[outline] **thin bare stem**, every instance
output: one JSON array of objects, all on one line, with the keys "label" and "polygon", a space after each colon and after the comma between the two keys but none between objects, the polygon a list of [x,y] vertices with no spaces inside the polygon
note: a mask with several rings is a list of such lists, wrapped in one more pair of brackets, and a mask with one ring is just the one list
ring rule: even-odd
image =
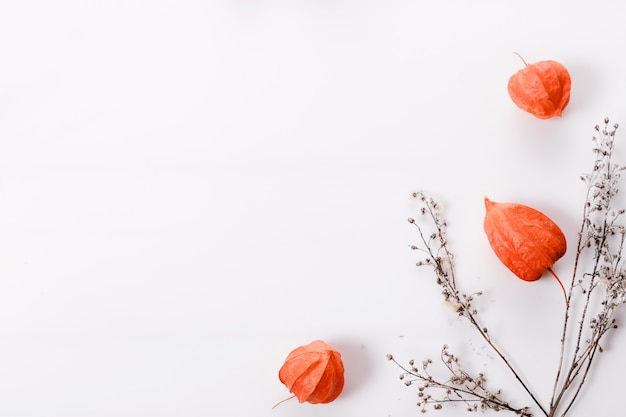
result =
[{"label": "thin bare stem", "polygon": [[525,66],[528,66],[528,64],[521,55],[517,52],[512,52],[516,55],[521,59]]},{"label": "thin bare stem", "polygon": [[[578,397],[586,381],[601,340],[607,331],[614,327],[613,315],[617,304],[608,289],[597,318],[590,318],[590,310],[596,289],[600,280],[617,282],[615,293],[619,295],[622,259],[622,249],[624,245],[624,228],[616,223],[618,219],[624,211],[615,212],[611,209],[613,198],[617,193],[617,182],[621,168],[611,162],[614,143],[613,138],[617,125],[609,133],[608,126],[608,119],[605,119],[605,127],[601,130],[597,125],[595,130],[601,133],[599,140],[594,137],[596,158],[591,173],[581,177],[588,185],[579,234],[572,278],[568,295],[561,341],[561,351],[550,404],[550,416],[555,415],[566,393],[573,387],[574,392],[561,416],[567,414]],[[579,288],[582,293],[583,308],[577,319],[576,337],[570,354],[571,360],[564,374],[566,346],[570,319],[570,305],[574,296],[574,288]],[[584,273],[582,278],[577,278],[581,256],[589,247],[595,250],[593,261],[589,272]],[[610,240],[617,228],[621,233],[617,251],[613,252]],[[583,334],[588,333],[587,326],[591,326],[591,334],[585,341]],[[587,344],[583,350],[583,343]],[[624,302],[617,297],[619,302]]]},{"label": "thin bare stem", "polygon": [[552,269],[553,268],[548,268],[548,270],[553,276],[556,279],[562,290],[564,298],[564,299],[567,306],[568,300],[566,290],[563,284],[559,278],[556,274]]},{"label": "thin bare stem", "polygon": [[506,357],[500,350],[493,342],[489,336],[484,331],[482,326],[478,323],[473,314],[472,315],[470,311],[467,315],[467,317],[472,324],[483,338],[494,351],[501,359],[507,367],[513,374],[515,378],[520,384],[527,393],[538,408],[542,411],[544,415],[548,416],[548,413],[530,389],[525,382]]},{"label": "thin bare stem", "polygon": [[274,409],[281,404],[294,398],[295,398],[295,395],[292,396],[287,398],[286,398],[278,402],[274,405],[273,404],[272,409]]}]

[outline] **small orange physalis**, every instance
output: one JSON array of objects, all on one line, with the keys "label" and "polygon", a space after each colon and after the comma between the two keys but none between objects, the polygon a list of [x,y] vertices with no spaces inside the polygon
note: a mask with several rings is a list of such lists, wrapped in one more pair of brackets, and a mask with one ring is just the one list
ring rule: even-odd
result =
[{"label": "small orange physalis", "polygon": [[551,269],[554,263],[566,253],[566,240],[562,231],[552,220],[542,213],[530,207],[513,203],[495,203],[485,197],[485,203],[486,213],[484,221],[484,228],[490,244],[498,258],[518,277],[526,281],[534,281],[539,279],[546,270],[553,274],[565,292],[561,282]]},{"label": "small orange physalis", "polygon": [[322,403],[328,403],[336,399],[343,389],[344,383],[344,368],[340,353],[321,340],[316,340],[307,345],[301,346],[293,350],[287,357],[279,372],[279,379],[300,402],[308,402],[313,404]]},{"label": "small orange physalis", "polygon": [[541,119],[547,119],[556,116],[561,116],[562,112],[569,102],[571,86],[571,78],[566,68],[558,62],[548,60],[530,64],[524,62],[525,66],[510,78],[508,84],[508,92],[515,105]]}]

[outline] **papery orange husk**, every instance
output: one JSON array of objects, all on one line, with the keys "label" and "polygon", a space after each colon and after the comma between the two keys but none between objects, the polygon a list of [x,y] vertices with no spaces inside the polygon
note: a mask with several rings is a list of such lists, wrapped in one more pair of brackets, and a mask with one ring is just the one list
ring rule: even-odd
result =
[{"label": "papery orange husk", "polygon": [[517,276],[526,281],[534,281],[540,278],[545,271],[552,267],[554,263],[566,253],[566,240],[562,231],[552,220],[542,213],[530,207],[513,203],[495,203],[485,197],[485,203],[486,213],[484,221],[484,229],[493,250],[500,260]]},{"label": "papery orange husk", "polygon": [[297,348],[289,354],[279,372],[279,378],[296,397],[300,403],[305,401],[313,404],[322,403],[328,403],[336,399],[342,391],[344,384],[344,368],[340,353],[322,340],[316,340],[309,344]]},{"label": "papery orange husk", "polygon": [[515,105],[541,119],[547,119],[556,116],[560,116],[569,102],[571,87],[571,78],[566,68],[558,62],[548,60],[527,65],[510,78],[508,84],[508,92]]}]

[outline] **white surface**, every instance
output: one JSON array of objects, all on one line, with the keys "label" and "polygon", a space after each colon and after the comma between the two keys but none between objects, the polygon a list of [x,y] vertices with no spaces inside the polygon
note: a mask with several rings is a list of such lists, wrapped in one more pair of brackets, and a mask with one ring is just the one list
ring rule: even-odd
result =
[{"label": "white surface", "polygon": [[[626,125],[623,6],[616,2],[526,2],[315,1],[4,1],[0,12],[0,416],[326,416],[404,417],[418,413],[414,388],[403,387],[385,353],[403,360],[436,357],[443,342],[459,348],[469,360],[493,370],[492,383],[505,388],[516,402],[529,403],[505,374],[500,383],[496,365],[477,338],[441,302],[431,276],[413,266],[416,259],[407,247],[416,238],[405,219],[413,214],[409,193],[422,189],[440,198],[445,205],[463,289],[486,291],[480,305],[491,331],[544,400],[550,389],[557,352],[561,294],[549,278],[528,285],[511,276],[493,257],[482,231],[483,197],[532,205],[554,218],[571,240],[575,237],[584,189],[577,176],[590,168],[592,127],[606,116]],[[346,366],[346,391],[332,404],[314,406],[290,401],[271,411],[270,406],[289,395],[276,374],[289,350],[318,338],[341,350]],[[561,119],[538,120],[516,108],[506,94],[507,79],[522,66],[514,50],[530,61],[554,59],[568,67],[573,81],[571,102]],[[624,334],[615,333],[572,416],[608,414],[622,390]],[[555,268],[567,276],[571,265],[571,252]],[[460,415],[462,409],[446,408],[440,416]],[[626,161],[626,145],[619,144],[618,155]]]}]

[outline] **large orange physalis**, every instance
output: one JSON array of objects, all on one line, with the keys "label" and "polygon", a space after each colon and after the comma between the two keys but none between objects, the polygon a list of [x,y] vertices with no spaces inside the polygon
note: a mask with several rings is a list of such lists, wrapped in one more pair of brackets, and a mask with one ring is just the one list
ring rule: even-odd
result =
[{"label": "large orange physalis", "polygon": [[[566,240],[562,231],[552,220],[542,213],[532,208],[520,204],[510,203],[495,203],[485,197],[486,214],[484,221],[484,228],[490,244],[498,258],[517,276],[526,281],[536,281],[547,270],[558,279],[550,267],[566,253]],[[559,279],[559,285],[563,286]]]},{"label": "large orange physalis", "polygon": [[322,403],[328,403],[336,399],[343,389],[344,383],[344,368],[340,353],[321,340],[316,340],[309,344],[297,348],[289,354],[279,372],[279,378],[301,403],[306,401],[313,404]]},{"label": "large orange physalis", "polygon": [[560,63],[548,60],[530,64],[525,63],[525,67],[512,76],[508,83],[508,93],[515,104],[520,108],[543,120],[560,115],[569,102],[571,86],[571,78],[566,68]]}]

